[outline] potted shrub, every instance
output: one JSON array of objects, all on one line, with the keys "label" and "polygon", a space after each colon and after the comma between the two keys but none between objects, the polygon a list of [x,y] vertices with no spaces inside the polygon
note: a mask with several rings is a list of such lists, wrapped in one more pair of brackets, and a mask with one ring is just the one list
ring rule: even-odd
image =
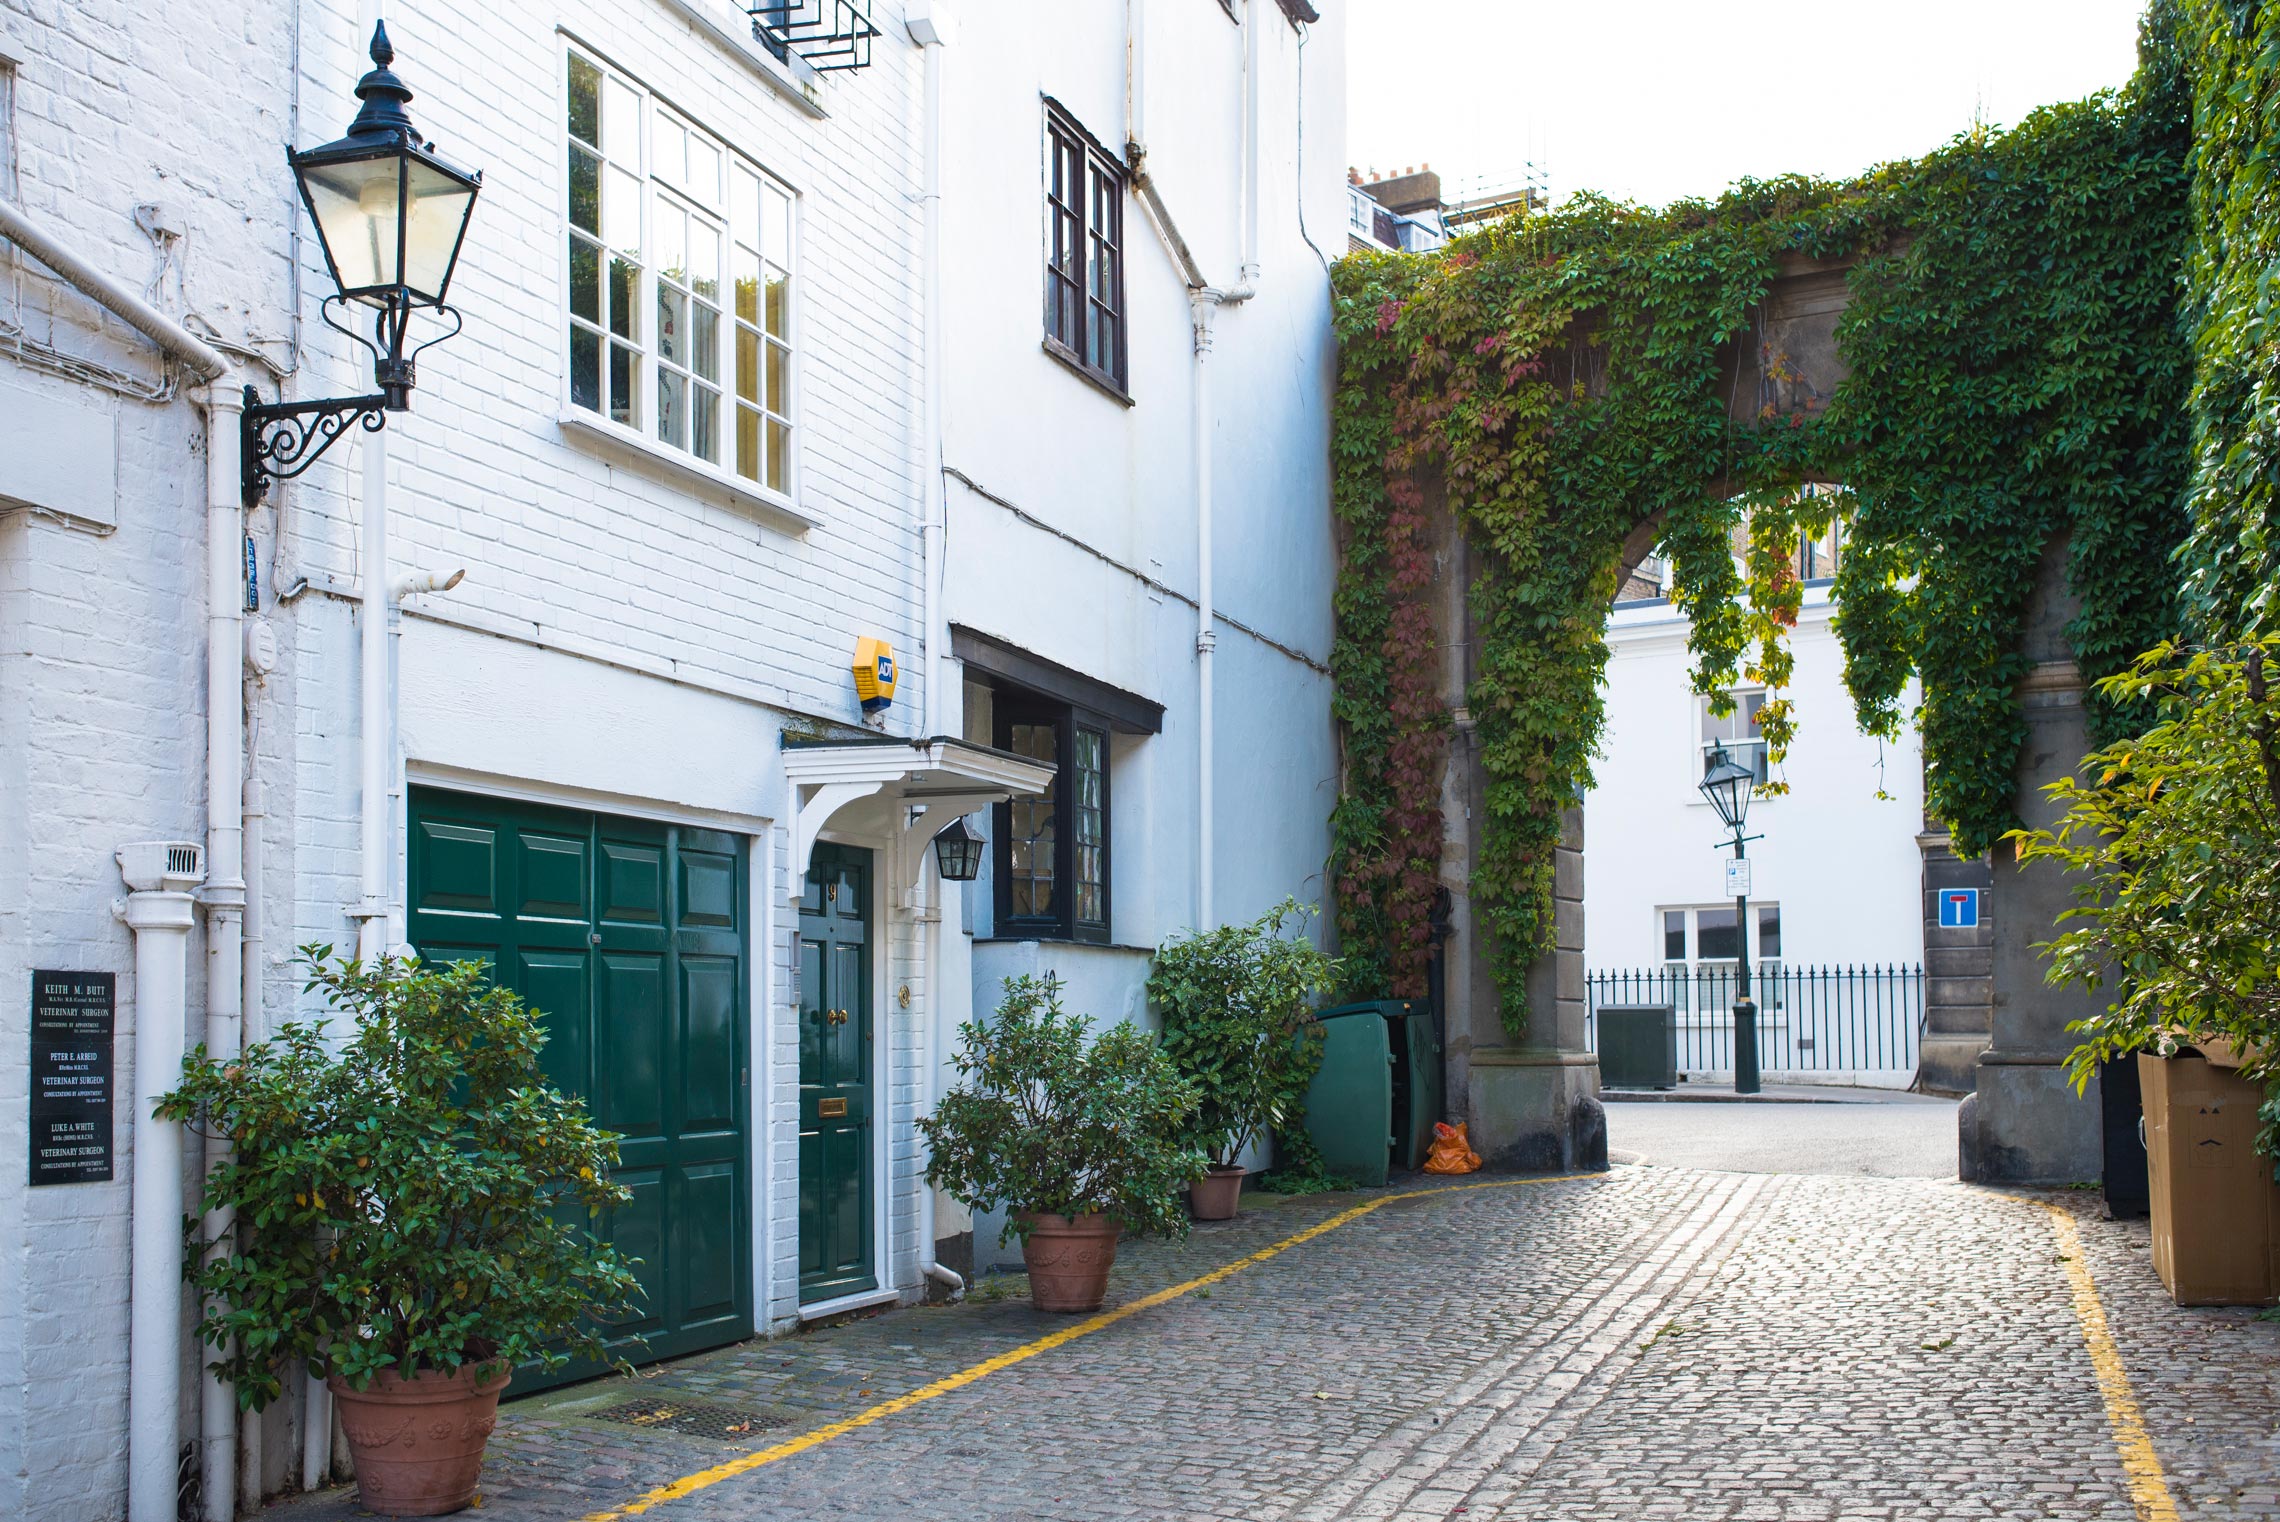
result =
[{"label": "potted shrub", "polygon": [[324,1020],[295,1022],[226,1063],[194,1050],[159,1113],[226,1135],[234,1149],[205,1179],[203,1209],[235,1212],[222,1252],[192,1241],[188,1273],[205,1306],[198,1334],[221,1354],[210,1366],[251,1410],[278,1397],[286,1369],[302,1363],[328,1378],[352,1452],[363,1506],[382,1515],[439,1515],[470,1504],[501,1391],[519,1363],[558,1367],[572,1356],[606,1357],[595,1323],[620,1310],[637,1289],[625,1262],[586,1228],[596,1214],[629,1198],[610,1178],[616,1139],[546,1082],[537,1062],[545,1037],[536,1014],[471,961],[437,969],[386,959],[369,968],[307,947],[308,987],[348,1021],[337,1047]]},{"label": "potted shrub", "polygon": [[2280,1153],[2280,777],[2280,702],[2268,669],[2280,659],[2280,635],[2227,650],[2190,650],[2164,643],[2097,685],[2109,702],[2152,709],[2152,727],[2083,758],[2084,780],[2068,777],[2044,790],[2067,810],[2054,829],[2015,832],[2019,861],[2048,860],[2079,876],[2063,933],[2045,947],[2051,982],[2116,988],[2109,1009],[2072,1027],[2084,1038],[2069,1060],[2078,1089],[2110,1058],[2180,1044],[2231,1048],[2243,1055],[2242,1073],[2267,1093],[2261,1150]]},{"label": "potted shrub", "polygon": [[1197,1220],[1224,1220],[1236,1215],[1245,1171],[1237,1161],[1254,1137],[1287,1124],[1302,1111],[1308,1087],[1321,1062],[1322,1033],[1309,1016],[1314,997],[1336,979],[1339,964],[1303,936],[1313,911],[1288,898],[1255,921],[1177,936],[1158,948],[1146,988],[1163,1021],[1165,1052],[1199,1092],[1193,1137],[1209,1159],[1208,1171],[1190,1186],[1191,1209]]},{"label": "potted shrub", "polygon": [[930,1149],[927,1179],[977,1208],[1008,1210],[1006,1233],[1021,1240],[1035,1306],[1043,1311],[1091,1311],[1102,1305],[1120,1231],[1185,1232],[1177,1191],[1203,1168],[1189,1137],[1196,1096],[1150,1036],[1127,1020],[1090,1038],[1085,1018],[1063,1013],[1058,978],[1009,978],[995,1019],[977,1019],[961,1026],[961,1050],[952,1062],[959,1082],[917,1126]]}]

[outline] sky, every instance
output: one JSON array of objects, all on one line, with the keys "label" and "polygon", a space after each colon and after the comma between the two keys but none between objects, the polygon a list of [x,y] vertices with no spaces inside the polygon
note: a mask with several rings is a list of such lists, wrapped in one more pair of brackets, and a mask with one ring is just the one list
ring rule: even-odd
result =
[{"label": "sky", "polygon": [[1555,201],[1585,188],[1651,204],[1716,192],[1737,179],[1800,171],[1834,178],[1937,147],[1980,119],[2013,126],[2035,107],[2125,83],[2133,68],[2140,0],[1820,0],[1800,5],[1738,0],[1335,0],[1347,14],[1349,163],[1369,175],[1428,163],[1442,173],[1444,198],[1458,200],[1467,183],[1516,183],[1530,161],[1545,171]]}]

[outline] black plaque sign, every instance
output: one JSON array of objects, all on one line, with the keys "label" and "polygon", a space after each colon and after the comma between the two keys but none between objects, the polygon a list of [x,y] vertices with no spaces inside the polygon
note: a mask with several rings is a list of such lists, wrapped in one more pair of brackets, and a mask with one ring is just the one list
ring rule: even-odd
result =
[{"label": "black plaque sign", "polygon": [[36,1186],[113,1179],[113,1058],[115,1006],[115,974],[37,970],[32,973],[31,1005],[30,1184]]}]

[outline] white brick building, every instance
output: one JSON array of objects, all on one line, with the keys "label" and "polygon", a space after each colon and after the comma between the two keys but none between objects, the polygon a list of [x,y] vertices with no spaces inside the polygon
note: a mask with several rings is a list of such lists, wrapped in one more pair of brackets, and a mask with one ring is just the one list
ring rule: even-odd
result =
[{"label": "white brick building", "polygon": [[[0,1044],[24,1052],[33,969],[117,974],[112,1179],[40,1188],[0,1167],[0,1515],[58,1522],[127,1515],[130,1465],[175,1464],[214,1516],[331,1466],[299,1390],[235,1438],[206,1412],[189,1342],[180,1337],[171,1445],[129,1398],[134,1063],[143,1010],[115,847],[244,830],[248,1038],[298,1008],[293,945],[377,941],[490,955],[556,1023],[556,1057],[628,1141],[660,1352],[789,1327],[821,1307],[918,1296],[936,1254],[963,1260],[963,1216],[931,1217],[910,1122],[931,1087],[924,1059],[1007,971],[1058,967],[1091,1014],[1137,1013],[1147,948],[1196,918],[1247,916],[1287,891],[1318,898],[1334,773],[1329,721],[1328,312],[1319,243],[1342,225],[1341,37],[1296,0],[1137,0],[1074,20],[1047,0],[932,7],[878,0],[867,68],[823,73],[770,49],[730,0],[569,0],[545,13],[452,0],[389,0],[385,17],[420,132],[485,179],[451,295],[466,330],[421,356],[413,411],[340,445],[245,515],[255,647],[245,686],[246,802],[206,796],[210,558],[206,428],[249,382],[266,401],[368,392],[369,362],[318,320],[330,281],[281,152],[341,133],[377,11],[372,0],[287,0],[171,11],[0,0],[0,202],[229,369],[213,387],[10,238],[0,240]],[[947,809],[1038,786],[1049,771],[929,733],[1001,745],[1000,722],[1058,703],[1054,781],[1059,902],[1030,874],[1025,919],[997,913],[998,878],[942,900],[922,852]],[[1079,218],[1119,217],[1115,349],[1046,318],[1054,136],[1092,163]],[[226,882],[208,882],[184,977],[188,1040],[208,1034],[208,965],[238,939]],[[860,637],[889,641],[904,665],[883,738],[862,728],[849,668]],[[1106,805],[1080,821],[1069,791],[1091,726],[1104,737]],[[0,1134],[26,1146],[30,1078],[0,1063]],[[464,569],[450,590],[405,592],[399,620],[371,620],[365,593]],[[857,1014],[827,1071],[801,1039],[842,1005]],[[842,990],[802,983],[831,946],[862,943]],[[802,1164],[837,1181],[803,1222]],[[1191,285],[1217,331],[1199,368]],[[384,503],[385,564],[370,564],[365,536]],[[938,808],[912,829],[909,793],[932,789]],[[1078,924],[1086,873],[1106,901]]]}]

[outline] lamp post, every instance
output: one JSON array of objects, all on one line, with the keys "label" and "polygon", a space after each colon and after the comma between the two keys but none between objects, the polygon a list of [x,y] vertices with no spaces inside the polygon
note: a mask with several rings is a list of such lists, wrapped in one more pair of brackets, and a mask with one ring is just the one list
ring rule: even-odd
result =
[{"label": "lamp post", "polygon": [[1729,885],[1736,887],[1737,947],[1737,990],[1733,1008],[1734,1087],[1737,1094],[1759,1093],[1760,1077],[1755,1005],[1750,996],[1747,840],[1743,830],[1756,779],[1754,770],[1733,760],[1722,745],[1716,745],[1708,756],[1699,789],[1732,834],[1733,863],[1729,868]]},{"label": "lamp post", "polygon": [[[321,306],[322,319],[373,354],[376,394],[267,405],[247,386],[242,425],[242,496],[250,507],[273,480],[298,477],[353,425],[373,433],[385,426],[386,413],[409,411],[417,353],[459,331],[461,318],[445,299],[481,182],[481,173],[458,169],[422,142],[404,107],[413,94],[392,71],[393,51],[382,24],[375,29],[369,52],[374,65],[354,89],[363,106],[342,139],[305,151],[289,151],[288,158],[337,289]],[[425,310],[450,321],[448,329],[405,351],[413,313]],[[371,338],[335,317],[334,305],[371,309]]]}]

